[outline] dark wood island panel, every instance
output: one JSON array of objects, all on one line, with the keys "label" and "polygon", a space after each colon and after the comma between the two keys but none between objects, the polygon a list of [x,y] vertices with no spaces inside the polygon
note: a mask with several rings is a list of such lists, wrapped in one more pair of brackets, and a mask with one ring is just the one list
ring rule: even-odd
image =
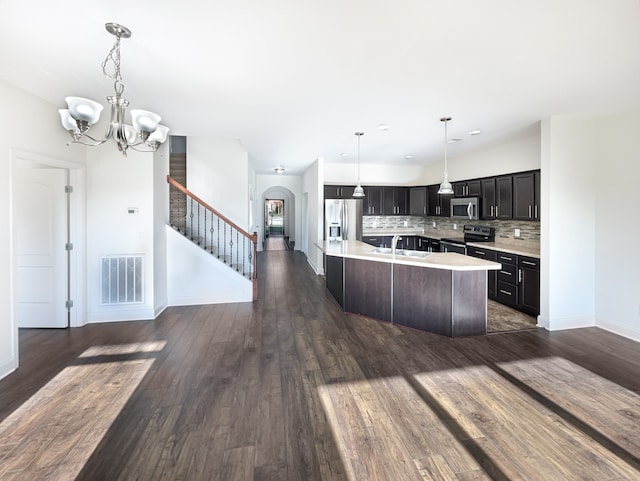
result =
[{"label": "dark wood island panel", "polygon": [[406,265],[394,264],[394,287],[393,322],[399,324],[430,332],[448,336],[452,335],[451,326],[452,270],[430,269]]},{"label": "dark wood island panel", "polygon": [[325,256],[325,276],[327,288],[338,302],[341,307],[344,307],[344,261],[342,257],[330,256]]},{"label": "dark wood island panel", "polygon": [[344,285],[346,286],[344,294],[344,311],[357,314],[385,321],[391,321],[391,272],[393,264],[384,262],[375,262],[351,258],[344,258]]}]

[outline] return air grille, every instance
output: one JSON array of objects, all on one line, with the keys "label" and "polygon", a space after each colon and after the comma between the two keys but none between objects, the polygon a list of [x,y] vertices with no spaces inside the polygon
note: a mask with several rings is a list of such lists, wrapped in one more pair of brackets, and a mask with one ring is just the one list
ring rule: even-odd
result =
[{"label": "return air grille", "polygon": [[101,296],[102,304],[122,304],[143,303],[143,280],[144,276],[143,263],[143,256],[109,256],[101,258]]}]

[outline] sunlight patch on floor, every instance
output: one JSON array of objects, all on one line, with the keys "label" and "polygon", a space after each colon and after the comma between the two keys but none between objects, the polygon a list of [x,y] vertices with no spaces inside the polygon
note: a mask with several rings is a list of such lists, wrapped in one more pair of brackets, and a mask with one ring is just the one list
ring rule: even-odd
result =
[{"label": "sunlight patch on floor", "polygon": [[112,362],[103,359],[99,362],[68,366],[51,380],[0,424],[0,479],[47,479],[59,481],[73,481],[77,476],[155,360],[147,358],[135,359],[135,354],[156,352],[164,348],[164,341],[112,346],[97,346],[90,348],[82,354],[80,358],[115,355],[133,354],[132,360]]}]

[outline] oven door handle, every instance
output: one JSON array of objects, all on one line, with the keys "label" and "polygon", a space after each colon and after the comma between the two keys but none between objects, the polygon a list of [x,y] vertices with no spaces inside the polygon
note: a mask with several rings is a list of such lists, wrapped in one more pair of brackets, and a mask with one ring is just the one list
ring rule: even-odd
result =
[{"label": "oven door handle", "polygon": [[473,207],[472,202],[469,202],[467,208],[467,212],[468,218],[471,220],[473,218],[472,215]]}]

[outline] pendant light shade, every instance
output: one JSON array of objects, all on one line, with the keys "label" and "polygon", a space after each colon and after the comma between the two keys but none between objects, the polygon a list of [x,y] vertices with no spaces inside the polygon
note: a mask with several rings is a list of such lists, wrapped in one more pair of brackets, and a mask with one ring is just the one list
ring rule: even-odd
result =
[{"label": "pendant light shade", "polygon": [[357,153],[358,169],[358,174],[357,185],[354,190],[353,195],[354,198],[361,198],[365,196],[364,188],[360,184],[360,139],[364,132],[356,132],[355,134],[358,139],[358,149]]},{"label": "pendant light shade", "polygon": [[453,189],[451,184],[448,180],[447,151],[448,140],[447,129],[447,122],[451,120],[451,117],[444,117],[439,120],[444,123],[445,140],[444,147],[445,152],[444,161],[444,178],[442,182],[439,187],[438,194],[453,194]]}]

